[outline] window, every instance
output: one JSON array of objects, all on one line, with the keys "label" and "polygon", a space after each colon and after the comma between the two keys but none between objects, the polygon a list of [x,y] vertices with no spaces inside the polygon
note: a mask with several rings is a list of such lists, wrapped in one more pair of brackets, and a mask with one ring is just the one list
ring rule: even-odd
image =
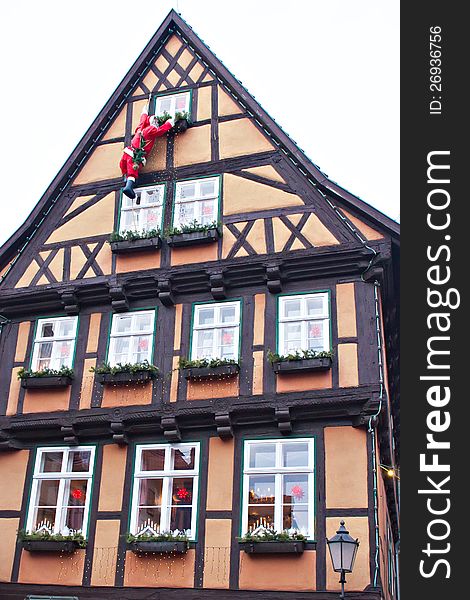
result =
[{"label": "window", "polygon": [[88,520],[95,447],[76,447],[71,448],[63,447],[38,449],[35,464],[27,525],[27,531],[31,532],[40,531],[66,535],[72,532],[79,532],[86,533],[86,527]]},{"label": "window", "polygon": [[161,444],[137,446],[135,468],[130,530],[135,536],[143,533],[154,534],[178,530],[187,534],[189,538],[195,538],[199,471],[199,442],[190,444]]},{"label": "window", "polygon": [[151,363],[153,356],[153,343],[155,316],[155,310],[141,311],[113,314],[108,356],[108,363],[112,366],[119,364],[134,364],[143,362],[146,360]]},{"label": "window", "polygon": [[216,177],[204,178],[179,182],[176,183],[175,198],[175,206],[173,223],[174,227],[178,227],[192,223],[195,221],[199,224],[204,225],[209,225],[218,221],[218,211],[219,197],[220,179],[217,175]]},{"label": "window", "polygon": [[73,358],[78,319],[75,315],[74,317],[60,317],[48,319],[39,319],[37,324],[33,349],[33,355],[31,369],[36,371],[40,371],[47,368],[58,370],[63,366],[71,368],[73,363]]},{"label": "window", "polygon": [[246,441],[244,452],[244,477],[242,534],[253,531],[260,526],[278,531],[293,530],[302,533],[312,540],[314,535],[314,439],[303,439]]},{"label": "window", "polygon": [[329,294],[325,292],[279,297],[278,315],[279,325],[279,337],[278,352],[282,355],[304,350],[321,351],[330,351],[329,312]]},{"label": "window", "polygon": [[[132,200],[123,194],[122,198],[120,218],[120,233],[127,231],[134,231],[143,232],[151,230],[161,230],[162,226],[164,197],[165,197],[165,185],[161,184],[154,186],[135,189],[136,199]],[[140,204],[136,204],[136,200],[140,198]]]},{"label": "window", "polygon": [[190,112],[190,104],[191,96],[190,92],[186,92],[182,93],[172,94],[160,96],[156,97],[155,115],[162,115],[165,111],[173,117],[175,116],[176,112]]},{"label": "window", "polygon": [[239,356],[240,303],[239,301],[231,302],[214,303],[195,305],[194,309],[191,359],[210,358],[218,358],[238,360]]}]

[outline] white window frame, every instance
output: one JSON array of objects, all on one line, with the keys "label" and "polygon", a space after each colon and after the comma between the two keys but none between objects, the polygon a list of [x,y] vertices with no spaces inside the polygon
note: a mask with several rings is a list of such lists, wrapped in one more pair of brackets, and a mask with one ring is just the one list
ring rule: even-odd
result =
[{"label": "white window frame", "polygon": [[[160,524],[160,532],[170,532],[171,510],[170,500],[173,478],[180,478],[189,477],[193,478],[193,486],[191,510],[191,534],[188,539],[195,541],[196,533],[198,510],[200,455],[200,442],[189,442],[174,444],[147,444],[137,445],[136,449],[130,523],[130,533],[135,535],[137,531],[139,500],[139,487],[141,479],[162,479],[162,498]],[[181,448],[195,448],[194,463],[194,469],[188,470],[179,470],[171,469],[171,450]],[[164,470],[141,471],[142,450],[165,449]]]},{"label": "white window frame", "polygon": [[[155,337],[155,327],[156,309],[149,310],[144,310],[130,311],[122,313],[114,313],[112,316],[112,320],[109,341],[109,345],[107,361],[111,366],[115,366],[117,363],[115,359],[115,353],[113,353],[113,339],[125,337],[132,338],[127,356],[127,360],[120,361],[122,365],[131,362],[130,357],[134,354],[135,342],[136,339],[143,336],[151,336],[151,347],[149,351],[148,362],[152,363],[154,351]],[[135,321],[135,317],[140,316],[146,314],[150,314],[152,318],[151,320],[151,324],[148,331],[138,331],[132,328]],[[131,317],[132,319],[130,331],[121,333],[116,331],[119,318]]]},{"label": "white window frame", "polygon": [[[219,215],[220,193],[220,175],[213,176],[188,180],[177,181],[175,185],[175,198],[173,218],[173,227],[180,227],[186,223],[180,221],[179,208],[180,204],[187,204],[192,203],[194,206],[194,217],[191,222],[195,220],[199,223],[202,223],[201,207],[204,201],[214,200],[214,212],[213,217],[210,222],[218,222]],[[202,184],[210,180],[214,181],[217,184],[214,186],[215,194],[208,196],[203,196],[200,191]],[[193,197],[186,197],[181,200],[181,193],[182,185],[191,184],[195,186],[195,193]]]},{"label": "white window frame", "polygon": [[157,95],[156,99],[155,106],[155,116],[162,116],[164,111],[161,108],[161,100],[165,99],[170,99],[171,104],[170,109],[166,111],[174,118],[176,113],[176,98],[179,96],[185,96],[185,109],[179,109],[178,112],[187,112],[189,115],[191,111],[191,91],[183,92]]},{"label": "white window frame", "polygon": [[[309,322],[314,321],[322,322],[323,334],[323,347],[320,351],[331,351],[330,328],[330,298],[328,292],[313,292],[300,294],[284,295],[278,297],[278,320],[277,324],[278,330],[278,354],[285,355],[294,352],[293,350],[287,351],[287,341],[285,338],[283,324],[288,322],[301,323],[301,346],[297,351],[308,350],[308,326]],[[283,303],[290,300],[300,300],[301,304],[301,314],[297,317],[284,317]],[[323,298],[323,314],[310,316],[307,313],[307,300],[319,297]]]},{"label": "white window frame", "polygon": [[[240,350],[241,303],[241,300],[236,301],[220,302],[221,303],[211,302],[204,304],[195,304],[193,309],[192,330],[191,360],[197,359],[197,332],[205,330],[215,330],[215,334],[213,337],[213,345],[212,349],[213,353],[210,358],[215,359],[223,357],[216,355],[215,349],[221,346],[220,339],[223,329],[235,328],[234,343],[234,360],[239,360]],[[197,312],[208,308],[214,309],[214,323],[209,325],[198,325]],[[235,306],[235,319],[233,324],[222,323],[220,320],[220,309],[225,307]]]},{"label": "white window frame", "polygon": [[[119,231],[121,234],[128,230],[142,232],[148,231],[152,229],[162,230],[163,219],[165,199],[165,191],[166,185],[163,183],[150,186],[135,188],[136,198],[133,200],[122,194],[121,201]],[[135,227],[139,214],[143,211],[152,208],[160,209],[160,218],[158,223],[153,227],[141,226]],[[141,203],[137,205],[136,201],[139,196],[142,196],[159,189],[159,198],[158,202],[143,205],[141,197]],[[126,213],[131,213],[134,227],[124,227],[123,224],[124,219],[123,218]]]},{"label": "white window frame", "polygon": [[[245,535],[248,531],[249,480],[250,475],[274,475],[275,481],[274,519],[275,529],[279,532],[283,531],[283,501],[282,476],[286,474],[308,474],[308,506],[307,510],[309,527],[306,537],[310,540],[314,540],[315,530],[315,437],[302,438],[265,439],[253,440],[245,440],[244,447],[242,513],[241,536]],[[295,444],[308,443],[308,467],[282,467],[282,444]],[[265,444],[276,444],[276,461],[274,467],[250,467],[250,448]]]},{"label": "white window frame", "polygon": [[[62,446],[60,447],[45,447],[37,449],[32,483],[26,528],[26,531],[31,532],[35,518],[38,496],[39,482],[46,480],[59,480],[59,487],[57,499],[56,515],[53,530],[53,534],[60,534],[64,530],[66,514],[64,508],[66,505],[66,483],[71,480],[86,480],[87,484],[82,529],[78,531],[85,537],[87,536],[91,498],[95,459],[95,446],[74,446],[68,447]],[[80,471],[74,472],[65,470],[71,452],[83,452],[85,451],[90,452],[89,472]],[[61,472],[52,472],[40,473],[40,466],[43,454],[52,452],[63,452]]]},{"label": "white window frame", "polygon": [[[54,347],[55,345],[65,341],[73,341],[71,352],[67,363],[63,363],[57,367],[51,366],[47,368],[59,370],[63,365],[69,368],[73,367],[78,321],[78,316],[62,316],[64,317],[42,318],[37,320],[36,324],[35,337],[33,345],[33,351],[31,363],[31,370],[38,370],[39,356],[39,350],[42,343],[52,343],[53,345],[51,356],[51,363],[53,359]],[[61,321],[70,321],[74,323],[74,326],[71,334],[67,336],[41,337],[40,334],[42,323],[57,323]]]}]

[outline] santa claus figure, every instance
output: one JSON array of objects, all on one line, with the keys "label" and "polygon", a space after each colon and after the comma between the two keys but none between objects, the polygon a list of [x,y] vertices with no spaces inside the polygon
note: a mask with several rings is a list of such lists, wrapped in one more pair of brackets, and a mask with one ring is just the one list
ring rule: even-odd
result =
[{"label": "santa claus figure", "polygon": [[122,191],[129,199],[134,199],[136,195],[134,191],[135,184],[141,167],[145,165],[146,159],[154,145],[156,138],[162,136],[171,130],[174,125],[174,120],[171,116],[159,127],[156,116],[148,116],[148,103],[143,109],[139,124],[136,130],[130,146],[125,148],[120,163],[121,171],[126,180],[126,184]]}]

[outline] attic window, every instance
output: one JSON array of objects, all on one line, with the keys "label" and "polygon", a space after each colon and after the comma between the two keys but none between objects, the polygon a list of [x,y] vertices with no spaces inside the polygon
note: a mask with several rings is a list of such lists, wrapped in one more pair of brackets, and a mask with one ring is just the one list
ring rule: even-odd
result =
[{"label": "attic window", "polygon": [[159,96],[156,98],[155,113],[157,115],[161,115],[165,112],[169,113],[173,118],[177,112],[186,112],[190,113],[190,105],[191,95],[189,91],[182,93],[177,93]]},{"label": "attic window", "polygon": [[[161,230],[162,225],[163,207],[165,192],[165,184],[135,189],[136,199],[133,200],[122,194],[122,200],[120,216],[119,230],[121,234],[127,231],[145,232],[153,230]],[[138,198],[140,198],[140,204],[135,204]]]}]

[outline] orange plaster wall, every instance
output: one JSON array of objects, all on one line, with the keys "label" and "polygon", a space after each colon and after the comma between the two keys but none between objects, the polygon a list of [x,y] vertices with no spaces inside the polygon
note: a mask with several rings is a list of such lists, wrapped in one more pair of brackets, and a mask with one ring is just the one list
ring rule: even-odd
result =
[{"label": "orange plaster wall", "polygon": [[206,506],[207,510],[232,510],[233,475],[234,463],[234,443],[233,439],[224,441],[217,437],[210,437],[209,444],[208,479],[207,490],[207,502]]},{"label": "orange plaster wall", "polygon": [[114,120],[107,132],[103,137],[103,140],[107,140],[119,137],[124,137],[125,133],[125,126],[127,109],[127,105],[124,105],[124,107],[117,116]]},{"label": "orange plaster wall", "polygon": [[120,520],[98,520],[96,526],[91,581],[91,585],[108,586],[114,586],[115,575],[117,560],[117,553],[119,538],[120,524]]},{"label": "orange plaster wall", "polygon": [[94,313],[90,315],[90,319],[88,337],[86,349],[86,353],[92,353],[97,352],[99,336],[100,334],[100,328],[102,313]]},{"label": "orange plaster wall", "polygon": [[339,378],[339,387],[353,387],[359,385],[358,360],[357,351],[357,344],[353,343],[348,343],[346,344],[338,344],[337,350],[338,352]]},{"label": "orange plaster wall", "polygon": [[325,468],[326,490],[326,508],[367,508],[368,504],[367,485],[368,460],[367,455],[367,432],[363,429],[356,428],[349,426],[325,427],[324,431],[325,441]]},{"label": "orange plaster wall", "polygon": [[110,179],[119,178],[121,175],[119,164],[124,146],[122,142],[118,142],[97,146],[74,181],[74,185],[78,185],[88,183]]},{"label": "orange plaster wall", "polygon": [[222,589],[229,589],[230,562],[231,534],[231,525],[232,523],[230,519],[207,519],[205,525],[204,571],[203,584],[203,588]]},{"label": "orange plaster wall", "polygon": [[316,551],[306,551],[302,554],[297,556],[281,555],[249,555],[242,551],[240,557],[239,585],[240,589],[257,590],[274,590],[298,592],[303,591],[312,591],[316,589]]},{"label": "orange plaster wall", "polygon": [[96,367],[96,359],[85,359],[84,364],[83,375],[81,385],[79,409],[86,409],[91,407],[92,398],[95,378],[94,373],[89,371],[92,367]]},{"label": "orange plaster wall", "polygon": [[198,90],[197,115],[197,121],[211,119],[211,106],[212,90],[212,86],[208,86],[206,87],[200,87]]},{"label": "orange plaster wall", "polygon": [[219,123],[219,139],[220,157],[221,159],[268,151],[275,149],[274,145],[264,136],[248,118],[240,119]]},{"label": "orange plaster wall", "polygon": [[359,231],[364,235],[367,240],[375,240],[384,238],[383,234],[372,228],[356,217],[347,211],[343,209],[341,210],[344,214]]},{"label": "orange plaster wall", "polygon": [[17,340],[15,356],[15,362],[24,362],[25,360],[29,333],[31,325],[31,321],[26,321],[19,324]]},{"label": "orange plaster wall", "polygon": [[126,554],[124,585],[134,587],[193,588],[194,582],[195,549],[189,549],[186,554],[169,556],[161,554],[162,555],[139,556],[129,551]]},{"label": "orange plaster wall", "polygon": [[238,396],[239,392],[239,376],[223,379],[211,379],[199,381],[188,381],[187,390],[187,400],[192,400],[213,399],[217,398]]},{"label": "orange plaster wall", "polygon": [[281,374],[276,376],[276,392],[279,393],[300,391],[332,388],[332,375],[331,370],[323,372],[299,374]]},{"label": "orange plaster wall", "polygon": [[81,586],[85,559],[85,550],[78,550],[70,555],[59,555],[52,553],[32,553],[22,550],[18,581],[20,583],[59,585]]},{"label": "orange plaster wall", "polygon": [[0,486],[0,510],[20,510],[22,500],[29,454],[29,450],[16,450],[3,452],[0,456],[0,481],[4,484]]},{"label": "orange plaster wall", "polygon": [[266,294],[256,294],[254,297],[255,305],[254,322],[253,345],[264,345],[264,328],[265,316]]},{"label": "orange plaster wall", "polygon": [[[358,549],[353,572],[347,575],[347,591],[361,591],[370,584],[369,545],[369,529],[367,517],[331,517],[326,519],[326,536],[329,538],[335,534],[339,527],[340,520],[344,520],[347,529],[353,538],[358,538],[360,544]],[[339,583],[339,574],[334,572],[332,567],[330,558],[327,556],[327,590],[340,590],[341,586]]]},{"label": "orange plaster wall", "polygon": [[0,582],[10,582],[16,546],[17,531],[19,527],[19,518],[7,519],[9,518],[0,518],[0,534],[2,542],[0,545]]},{"label": "orange plaster wall", "polygon": [[113,386],[109,385],[103,386],[103,390],[102,407],[108,407],[150,404],[152,400],[152,392],[153,386],[151,382],[145,384],[127,385]]},{"label": "orange plaster wall", "polygon": [[355,283],[346,283],[344,284],[337,284],[336,289],[337,319],[338,327],[338,337],[353,337],[357,336],[356,317],[355,292]]},{"label": "orange plaster wall", "polygon": [[160,251],[154,251],[150,252],[139,252],[135,254],[123,255],[117,255],[116,260],[116,273],[131,272],[143,270],[156,269],[160,267],[160,261],[161,255]]},{"label": "orange plaster wall", "polygon": [[259,395],[263,393],[263,385],[264,363],[265,365],[264,356],[264,351],[253,351],[253,372],[252,393],[255,395]]},{"label": "orange plaster wall", "polygon": [[176,402],[178,393],[179,375],[179,367],[178,369],[179,361],[179,356],[174,356],[172,362],[172,369],[170,387],[170,402]]},{"label": "orange plaster wall", "polygon": [[182,321],[182,314],[183,304],[175,304],[175,318],[174,341],[174,351],[180,350],[181,343]]},{"label": "orange plaster wall", "polygon": [[43,390],[39,389],[35,390],[26,390],[25,393],[23,407],[23,413],[36,413],[43,412],[64,411],[69,409],[71,390],[70,386],[64,389],[57,389]]},{"label": "orange plaster wall", "polygon": [[98,509],[100,511],[120,511],[122,507],[122,499],[125,475],[125,471],[127,455],[127,447],[114,444],[108,444],[103,447],[103,458]]},{"label": "orange plaster wall", "polygon": [[21,387],[21,383],[17,375],[21,367],[16,367],[12,369],[11,374],[8,402],[6,412],[7,416],[16,414],[17,410],[19,395]]},{"label": "orange plaster wall", "polygon": [[211,242],[213,243],[202,244],[198,246],[183,248],[173,248],[171,252],[171,266],[205,262],[217,260],[218,254],[218,250],[217,243]]},{"label": "orange plaster wall", "polygon": [[184,134],[176,135],[175,139],[174,154],[175,166],[178,167],[185,165],[207,162],[211,160],[211,140],[210,138],[211,128],[210,124],[202,126],[190,128]]}]

